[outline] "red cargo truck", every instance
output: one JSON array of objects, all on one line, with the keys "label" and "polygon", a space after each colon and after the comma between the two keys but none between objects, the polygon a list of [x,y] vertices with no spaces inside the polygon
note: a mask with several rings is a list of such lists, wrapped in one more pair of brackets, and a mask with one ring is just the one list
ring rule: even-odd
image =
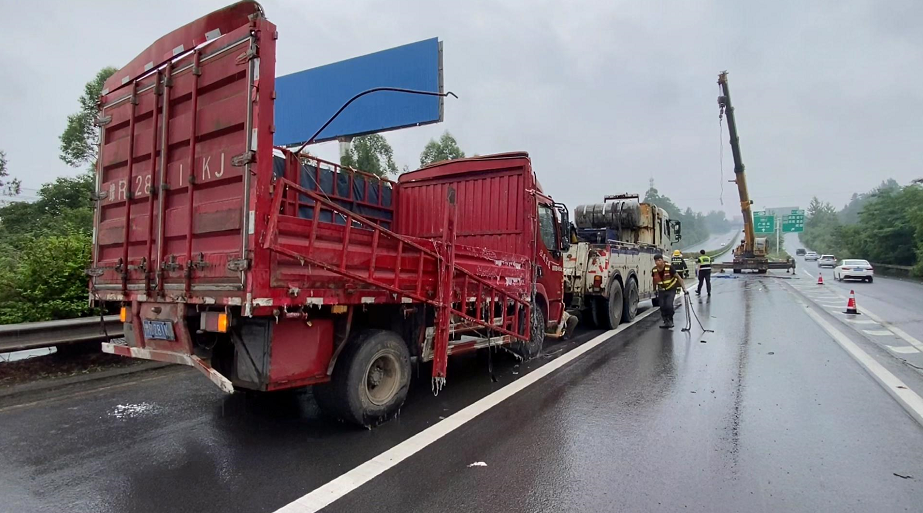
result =
[{"label": "red cargo truck", "polygon": [[370,426],[396,411],[405,400],[412,364],[431,361],[434,390],[445,384],[447,356],[506,343],[526,358],[540,353],[546,330],[561,335],[564,324],[562,251],[567,248],[566,212],[541,191],[526,153],[487,156],[437,164],[402,176],[397,183],[272,146],[276,30],[255,2],[241,2],[203,17],[159,39],[107,82],[99,104],[100,144],[93,265],[88,271],[92,299],[121,304],[127,345],[103,344],[106,352],[197,367],[223,390],[271,391],[312,385],[320,407],[347,421]]}]

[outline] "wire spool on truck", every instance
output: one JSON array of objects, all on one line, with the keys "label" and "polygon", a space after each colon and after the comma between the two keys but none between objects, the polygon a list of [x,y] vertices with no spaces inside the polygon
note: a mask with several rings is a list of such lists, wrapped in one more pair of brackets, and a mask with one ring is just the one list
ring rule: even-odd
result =
[{"label": "wire spool on truck", "polygon": [[89,270],[91,299],[120,305],[126,345],[103,344],[104,352],[193,366],[224,390],[276,391],[312,385],[321,409],[349,422],[370,426],[394,414],[405,400],[413,363],[432,361],[432,388],[437,392],[445,382],[448,355],[506,344],[526,358],[540,354],[546,331],[560,335],[564,324],[562,255],[569,240],[561,236],[567,212],[542,193],[526,153],[479,157],[439,164],[408,174],[394,182],[272,146],[276,29],[255,2],[241,2],[203,17],[163,37],[107,81],[100,103],[100,149],[97,173],[93,264]]},{"label": "wire spool on truck", "polygon": [[629,322],[636,316],[639,302],[650,298],[656,304],[656,291],[651,274],[655,254],[662,254],[669,258],[673,243],[681,240],[681,225],[679,221],[671,221],[666,211],[654,205],[638,202],[638,195],[605,196],[603,203],[578,206],[574,211],[576,243],[572,244],[564,258],[565,298],[569,313],[588,320],[590,324],[605,329],[613,329],[621,322]]}]

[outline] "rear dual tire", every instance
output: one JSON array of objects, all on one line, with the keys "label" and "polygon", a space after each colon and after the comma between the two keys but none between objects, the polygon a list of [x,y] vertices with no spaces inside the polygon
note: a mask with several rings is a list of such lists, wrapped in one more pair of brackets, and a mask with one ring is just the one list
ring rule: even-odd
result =
[{"label": "rear dual tire", "polygon": [[395,415],[406,399],[409,387],[411,369],[409,351],[405,342],[397,333],[385,330],[366,330],[348,342],[343,352],[337,359],[330,382],[313,386],[313,393],[318,406],[328,415],[343,421],[364,426],[376,425]]},{"label": "rear dual tire", "polygon": [[609,292],[606,298],[596,298],[592,305],[594,323],[600,328],[608,330],[615,329],[619,324],[623,318],[625,307],[625,301],[624,292],[621,284],[617,281],[613,281],[609,288]]}]

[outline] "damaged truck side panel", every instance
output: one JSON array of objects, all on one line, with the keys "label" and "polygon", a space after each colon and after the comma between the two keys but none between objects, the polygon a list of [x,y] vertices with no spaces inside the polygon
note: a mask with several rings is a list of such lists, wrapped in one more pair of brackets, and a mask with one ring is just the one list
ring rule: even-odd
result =
[{"label": "damaged truck side panel", "polygon": [[[100,101],[101,132],[93,263],[89,270],[91,299],[119,304],[126,329],[126,346],[103,344],[107,353],[193,365],[224,390],[270,391],[313,385],[318,404],[333,416],[362,425],[374,424],[396,412],[406,397],[412,363],[431,361],[433,390],[444,386],[448,355],[504,344],[528,358],[540,353],[546,330],[560,334],[563,324],[562,254],[568,241],[551,199],[542,193],[526,153],[486,156],[426,167],[395,182],[272,146],[276,29],[256,2],[241,2],[210,14],[164,36],[111,78]],[[508,206],[507,217],[478,207],[488,202]]]}]

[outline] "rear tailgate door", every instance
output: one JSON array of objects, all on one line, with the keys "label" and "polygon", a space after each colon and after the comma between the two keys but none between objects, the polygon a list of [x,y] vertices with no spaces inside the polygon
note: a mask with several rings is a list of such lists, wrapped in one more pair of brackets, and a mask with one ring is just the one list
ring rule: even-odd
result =
[{"label": "rear tailgate door", "polygon": [[93,285],[100,290],[143,291],[162,290],[169,297],[201,290],[241,290],[245,274],[239,270],[246,248],[251,163],[255,155],[257,131],[252,129],[255,108],[251,91],[259,77],[259,58],[254,56],[256,43],[246,23],[224,34],[211,33],[211,39],[184,52],[181,45],[169,56],[135,78],[126,75],[121,86],[103,96],[100,109],[101,139],[97,176],[98,204],[94,245]]}]

